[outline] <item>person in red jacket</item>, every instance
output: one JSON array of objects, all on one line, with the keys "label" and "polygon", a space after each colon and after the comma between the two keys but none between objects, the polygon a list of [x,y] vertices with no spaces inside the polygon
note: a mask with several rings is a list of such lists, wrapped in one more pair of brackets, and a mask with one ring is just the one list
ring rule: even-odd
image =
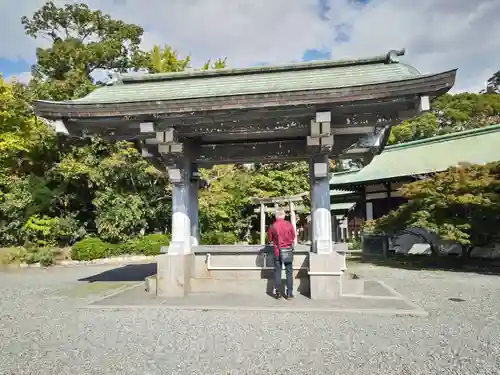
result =
[{"label": "person in red jacket", "polygon": [[275,285],[274,294],[277,299],[281,298],[281,278],[282,264],[285,268],[286,280],[286,299],[293,299],[293,267],[292,263],[293,251],[293,246],[296,234],[293,226],[289,221],[285,220],[285,213],[282,209],[275,213],[276,220],[268,229],[268,240],[273,244],[274,250],[274,279]]}]

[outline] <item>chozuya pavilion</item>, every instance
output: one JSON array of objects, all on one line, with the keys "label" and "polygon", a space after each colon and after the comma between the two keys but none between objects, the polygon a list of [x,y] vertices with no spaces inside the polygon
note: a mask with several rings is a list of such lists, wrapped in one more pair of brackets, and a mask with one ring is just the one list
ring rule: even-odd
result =
[{"label": "chozuya pavilion", "polygon": [[329,185],[329,159],[357,159],[366,164],[384,149],[392,126],[428,110],[430,100],[449,91],[455,82],[456,69],[434,74],[422,74],[413,66],[398,62],[398,57],[405,53],[401,50],[374,57],[340,61],[322,61],[243,69],[228,69],[160,74],[129,74],[120,76],[111,84],[97,89],[84,98],[64,102],[36,101],[34,106],[38,116],[55,122],[57,129],[78,136],[97,134],[114,139],[135,139],[144,156],[164,168],[172,183],[172,241],[158,258],[157,265],[156,291],[159,296],[178,297],[193,293],[228,291],[247,293],[264,293],[272,262],[262,245],[207,246],[199,245],[198,212],[198,168],[227,163],[262,163],[307,160],[310,164],[310,185],[312,228],[312,247],[297,246],[294,268],[300,290],[315,299],[336,298],[346,289],[345,244],[333,243]]}]

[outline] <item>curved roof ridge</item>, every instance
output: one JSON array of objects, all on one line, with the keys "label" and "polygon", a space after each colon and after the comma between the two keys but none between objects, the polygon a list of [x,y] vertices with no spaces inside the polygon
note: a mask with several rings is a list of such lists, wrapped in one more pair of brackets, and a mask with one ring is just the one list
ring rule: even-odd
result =
[{"label": "curved roof ridge", "polygon": [[390,50],[387,54],[370,57],[355,59],[333,60],[311,61],[307,62],[293,63],[245,68],[228,68],[208,70],[188,70],[181,72],[147,74],[141,73],[129,73],[120,75],[114,84],[124,84],[139,83],[151,81],[158,81],[184,79],[190,78],[209,77],[228,75],[241,75],[269,73],[306,70],[344,67],[356,65],[379,64],[387,64],[400,63],[396,56],[402,56],[406,53],[404,48],[399,50]]}]

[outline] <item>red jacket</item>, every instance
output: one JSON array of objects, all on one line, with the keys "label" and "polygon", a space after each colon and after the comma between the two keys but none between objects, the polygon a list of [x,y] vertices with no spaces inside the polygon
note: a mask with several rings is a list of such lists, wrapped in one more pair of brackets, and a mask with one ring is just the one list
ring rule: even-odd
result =
[{"label": "red jacket", "polygon": [[[273,243],[275,256],[279,256],[279,248],[289,248],[293,245],[295,238],[295,231],[293,226],[290,222],[283,219],[277,219],[268,229],[268,240]],[[277,238],[275,238],[275,231],[277,235]],[[272,230],[274,227],[274,231]]]}]

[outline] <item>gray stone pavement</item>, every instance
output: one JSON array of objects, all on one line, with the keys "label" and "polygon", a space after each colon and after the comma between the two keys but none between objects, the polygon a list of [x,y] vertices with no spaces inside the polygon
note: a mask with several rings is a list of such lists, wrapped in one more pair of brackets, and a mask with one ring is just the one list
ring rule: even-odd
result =
[{"label": "gray stone pavement", "polygon": [[364,284],[363,292],[356,295],[344,296],[334,300],[312,300],[296,293],[296,298],[292,300],[276,300],[263,293],[250,295],[236,294],[194,294],[181,298],[162,298],[146,293],[143,283],[121,289],[86,306],[92,308],[130,309],[135,308],[157,308],[193,310],[217,310],[283,312],[327,312],[391,314],[419,316],[427,316],[428,314],[417,306],[406,300],[389,287],[378,281],[367,281],[357,280]]},{"label": "gray stone pavement", "polygon": [[[110,272],[114,277],[102,276],[115,267],[105,266],[21,270],[14,272],[0,272],[0,374],[289,374],[500,374],[500,296],[498,292],[499,278],[494,276],[436,271],[411,271],[355,264],[355,272],[367,280],[381,280],[429,313],[428,317],[341,312],[321,312],[181,310],[162,308],[103,309],[83,308],[122,288],[128,288],[139,282],[132,277],[120,277],[120,272]],[[80,281],[93,275],[94,282]],[[141,277],[138,267],[130,267]],[[371,293],[379,294],[372,286]]]}]

